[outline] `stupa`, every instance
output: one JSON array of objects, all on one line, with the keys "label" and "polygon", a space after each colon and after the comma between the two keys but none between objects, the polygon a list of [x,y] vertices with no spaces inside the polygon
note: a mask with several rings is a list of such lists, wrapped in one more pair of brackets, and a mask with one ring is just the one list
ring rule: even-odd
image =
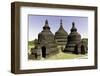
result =
[{"label": "stupa", "polygon": [[[60,52],[58,47],[60,47],[61,51],[65,52],[66,53],[82,54],[86,54],[87,52],[87,43],[85,42],[83,42],[85,41],[81,39],[81,35],[77,32],[77,27],[76,29],[75,24],[76,23],[72,22],[72,27],[70,31],[72,32],[68,35],[68,33],[64,30],[62,22],[62,20],[60,20],[60,27],[56,33],[55,32],[55,36],[50,30],[50,26],[49,28],[48,20],[46,20],[45,23],[44,27],[43,25],[43,29],[38,35],[38,46],[37,44],[35,48],[31,48],[31,54],[29,55],[29,59],[39,59],[46,58],[50,56],[54,55]],[[85,40],[86,42],[86,39]]]},{"label": "stupa", "polygon": [[60,48],[64,49],[67,42],[67,38],[68,34],[64,29],[63,27],[62,20],[60,20],[60,27],[56,33],[55,34],[55,39],[57,43]]},{"label": "stupa", "polygon": [[85,54],[86,50],[86,45],[82,42],[81,37],[81,36],[77,31],[77,27],[76,29],[75,24],[76,23],[72,22],[72,27],[70,31],[72,32],[68,35],[68,38],[66,46],[64,50],[64,52],[65,52],[69,53],[68,52],[77,54],[81,53],[79,54]]},{"label": "stupa", "polygon": [[[45,25],[43,26],[43,30],[38,34],[38,48],[34,49],[32,52],[33,54],[35,55],[35,54],[38,55],[35,57],[40,58],[41,56],[42,58],[46,58],[52,55],[54,55],[59,52],[57,48],[57,44],[56,44],[56,41],[54,40],[54,34],[50,31],[50,28],[48,23],[48,20],[45,21]],[[36,53],[34,54],[34,53]],[[35,51],[34,50],[35,50]]]}]

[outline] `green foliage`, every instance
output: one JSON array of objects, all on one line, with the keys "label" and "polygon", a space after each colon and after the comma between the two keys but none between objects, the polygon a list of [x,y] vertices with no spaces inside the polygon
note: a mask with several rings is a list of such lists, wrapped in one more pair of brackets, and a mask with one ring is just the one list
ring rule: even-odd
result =
[{"label": "green foliage", "polygon": [[34,45],[37,45],[38,44],[38,40],[36,39],[35,39],[31,41],[28,41],[28,45],[32,45],[30,46]]},{"label": "green foliage", "polygon": [[36,48],[38,45],[38,39],[35,39],[33,42],[33,43],[35,46]]},{"label": "green foliage", "polygon": [[33,48],[37,48],[38,44],[38,41],[39,40],[35,39],[31,41],[28,41],[28,47],[29,49]]},{"label": "green foliage", "polygon": [[32,45],[30,46],[34,45],[33,40],[32,41],[28,41],[28,45]]}]

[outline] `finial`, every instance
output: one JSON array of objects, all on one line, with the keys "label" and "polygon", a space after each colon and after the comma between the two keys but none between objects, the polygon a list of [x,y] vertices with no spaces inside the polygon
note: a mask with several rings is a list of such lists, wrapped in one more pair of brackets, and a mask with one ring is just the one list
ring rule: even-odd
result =
[{"label": "finial", "polygon": [[72,27],[75,27],[75,22],[72,22]]},{"label": "finial", "polygon": [[44,29],[50,29],[49,25],[48,24],[48,20],[46,18],[45,23],[45,24],[43,28]]},{"label": "finial", "polygon": [[60,21],[60,25],[62,25],[62,18]]},{"label": "finial", "polygon": [[77,30],[75,26],[75,22],[72,22],[72,25],[71,32],[76,32]]},{"label": "finial", "polygon": [[48,20],[46,18],[45,24],[48,24]]}]

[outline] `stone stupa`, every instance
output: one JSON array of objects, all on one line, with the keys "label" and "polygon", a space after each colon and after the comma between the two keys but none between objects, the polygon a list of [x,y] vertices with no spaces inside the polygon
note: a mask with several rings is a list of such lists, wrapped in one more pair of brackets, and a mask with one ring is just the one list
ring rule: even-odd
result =
[{"label": "stone stupa", "polygon": [[77,27],[76,29],[75,24],[76,23],[72,22],[72,27],[70,31],[72,32],[68,35],[68,38],[66,46],[64,50],[64,52],[68,53],[68,52],[77,54],[81,53],[79,54],[85,54],[86,50],[86,45],[82,42],[81,37],[81,36],[77,31]]},{"label": "stone stupa", "polygon": [[60,27],[56,33],[55,31],[55,39],[59,47],[64,49],[67,42],[67,38],[68,34],[64,29],[63,27],[62,20],[60,20]]},{"label": "stone stupa", "polygon": [[48,20],[46,20],[45,23],[44,27],[43,25],[43,29],[38,35],[38,47],[31,52],[35,55],[36,53],[37,56],[35,57],[40,58],[43,57],[41,58],[46,58],[53,55],[57,54],[59,51],[58,52],[56,41],[54,39],[54,35],[50,30],[49,23],[48,25]]}]

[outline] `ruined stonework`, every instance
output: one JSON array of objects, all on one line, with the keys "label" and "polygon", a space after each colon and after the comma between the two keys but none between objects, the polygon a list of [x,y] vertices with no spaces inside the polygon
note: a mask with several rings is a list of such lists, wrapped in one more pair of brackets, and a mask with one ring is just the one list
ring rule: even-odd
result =
[{"label": "ruined stonework", "polygon": [[37,59],[48,58],[48,57],[56,54],[59,53],[59,47],[57,46],[60,46],[60,50],[65,53],[81,54],[86,54],[88,49],[87,50],[88,42],[87,44],[88,40],[86,39],[81,39],[81,35],[77,32],[77,27],[76,29],[75,24],[76,23],[72,22],[72,27],[70,31],[71,31],[69,35],[68,34],[64,29],[63,27],[62,20],[60,20],[60,27],[56,33],[55,31],[55,36],[50,30],[50,26],[49,28],[48,20],[46,20],[45,23],[44,27],[43,25],[43,29],[38,35],[38,39],[37,43],[38,42],[36,46],[34,47],[36,48],[31,48],[31,54],[29,55],[29,59]]},{"label": "ruined stonework", "polygon": [[32,52],[34,56],[36,54],[37,55],[36,58],[42,58],[40,57],[45,58],[46,58],[52,55],[54,55],[58,53],[59,51],[58,52],[56,41],[54,39],[54,35],[50,30],[50,28],[48,24],[48,19],[47,21],[46,19],[45,24],[43,28],[43,32],[42,30],[38,35],[38,46],[35,50],[34,48]]},{"label": "ruined stonework", "polygon": [[72,26],[72,27],[70,31],[72,32],[68,35],[68,38],[66,46],[64,50],[64,52],[68,53],[69,51],[69,53],[80,54],[85,54],[86,52],[86,45],[82,42],[81,37],[81,36],[77,31],[76,26],[75,28],[75,23],[73,21]]}]

